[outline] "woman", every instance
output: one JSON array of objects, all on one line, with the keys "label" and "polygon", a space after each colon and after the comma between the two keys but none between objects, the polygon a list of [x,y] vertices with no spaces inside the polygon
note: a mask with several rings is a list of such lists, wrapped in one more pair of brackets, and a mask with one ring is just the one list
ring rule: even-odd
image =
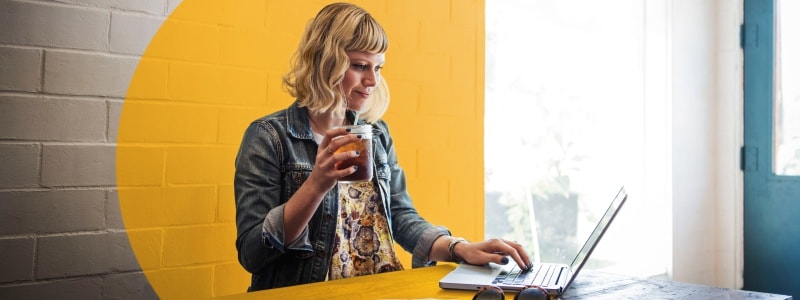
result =
[{"label": "woman", "polygon": [[[236,161],[235,192],[237,211],[237,248],[241,265],[252,274],[251,291],[404,269],[393,250],[396,242],[412,254],[412,267],[430,266],[437,261],[453,261],[481,265],[491,262],[506,264],[509,256],[522,266],[530,266],[530,260],[519,244],[496,239],[472,243],[453,237],[446,228],[434,226],[418,215],[406,190],[404,172],[398,164],[393,142],[385,122],[380,118],[388,106],[388,89],[380,74],[388,44],[384,30],[370,14],[358,6],[342,3],[325,6],[308,25],[293,59],[293,68],[283,79],[284,85],[296,101],[287,108],[254,121],[246,130]],[[368,154],[355,151],[335,152],[341,146],[358,140],[361,136],[349,135],[343,126],[356,123],[372,126],[373,179],[365,182],[343,182],[338,180],[355,172],[355,166],[337,170],[334,164],[345,159]]]}]

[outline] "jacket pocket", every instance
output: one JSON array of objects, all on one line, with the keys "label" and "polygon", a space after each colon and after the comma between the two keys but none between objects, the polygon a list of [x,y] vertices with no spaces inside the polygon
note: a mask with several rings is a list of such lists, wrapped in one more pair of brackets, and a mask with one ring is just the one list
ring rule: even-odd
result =
[{"label": "jacket pocket", "polygon": [[288,201],[289,197],[295,193],[309,177],[312,169],[311,165],[286,165],[286,171],[284,174],[284,187],[283,196],[284,202]]},{"label": "jacket pocket", "polygon": [[388,162],[387,154],[383,151],[380,151],[375,154],[374,159],[375,171],[375,175],[378,179],[387,183],[391,181],[391,167]]}]

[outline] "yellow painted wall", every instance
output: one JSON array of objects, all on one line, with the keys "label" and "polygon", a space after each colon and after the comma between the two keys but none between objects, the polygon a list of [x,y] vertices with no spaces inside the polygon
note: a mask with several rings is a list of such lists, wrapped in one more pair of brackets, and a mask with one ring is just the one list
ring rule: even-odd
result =
[{"label": "yellow painted wall", "polygon": [[[121,209],[130,240],[141,266],[160,298],[203,298],[244,292],[249,283],[249,274],[240,267],[236,259],[233,186],[234,158],[243,132],[248,123],[256,118],[289,105],[292,99],[281,90],[280,81],[306,22],[329,1],[242,0],[236,1],[185,0],[163,24],[140,61],[123,106],[117,150],[117,177]],[[370,11],[384,26],[391,40],[384,75],[390,86],[392,101],[385,117],[395,139],[401,164],[406,170],[410,192],[420,213],[433,223],[448,226],[455,234],[474,240],[483,239],[483,200],[484,0],[369,1],[353,1]],[[403,263],[410,269],[410,255],[400,250]]]}]

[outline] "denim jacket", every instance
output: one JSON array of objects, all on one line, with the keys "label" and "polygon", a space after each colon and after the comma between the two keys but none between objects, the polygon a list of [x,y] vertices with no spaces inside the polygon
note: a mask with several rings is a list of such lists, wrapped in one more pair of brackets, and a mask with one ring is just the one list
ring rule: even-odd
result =
[{"label": "denim jacket", "polygon": [[[235,192],[237,236],[236,245],[240,264],[252,274],[251,291],[322,281],[326,279],[330,264],[338,213],[338,186],[327,192],[301,236],[295,241],[284,241],[283,216],[284,205],[310,175],[315,162],[318,145],[313,139],[307,109],[298,107],[296,102],[287,108],[253,121],[246,130],[235,163],[234,188]],[[374,180],[384,205],[394,241],[412,254],[412,268],[436,264],[427,260],[435,238],[450,234],[447,228],[431,225],[417,213],[407,192],[404,172],[398,164],[393,142],[385,122],[380,120],[373,124],[373,138]],[[347,117],[352,121],[354,114],[349,111]]]}]

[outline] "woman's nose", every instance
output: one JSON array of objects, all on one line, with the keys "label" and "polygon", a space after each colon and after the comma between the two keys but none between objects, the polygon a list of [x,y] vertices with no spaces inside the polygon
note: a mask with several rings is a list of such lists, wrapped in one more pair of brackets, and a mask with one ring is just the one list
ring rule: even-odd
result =
[{"label": "woman's nose", "polygon": [[371,72],[367,72],[363,80],[363,84],[366,86],[370,87],[375,86],[380,75],[373,71]]}]

